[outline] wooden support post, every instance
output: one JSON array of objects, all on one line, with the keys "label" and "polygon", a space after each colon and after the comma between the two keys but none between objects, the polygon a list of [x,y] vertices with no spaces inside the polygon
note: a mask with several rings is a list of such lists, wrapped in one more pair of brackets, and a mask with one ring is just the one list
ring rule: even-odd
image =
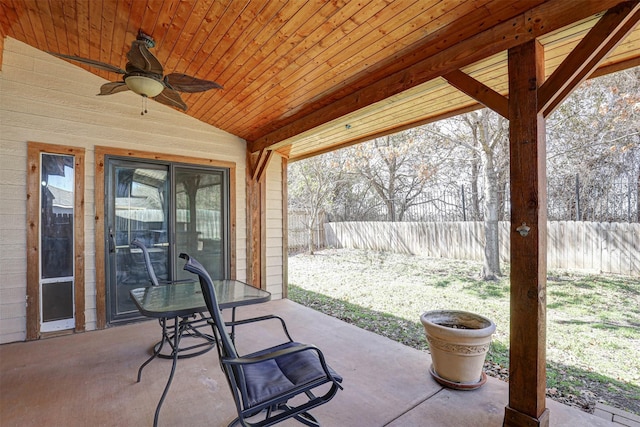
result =
[{"label": "wooden support post", "polygon": [[264,193],[262,183],[251,179],[247,176],[247,189],[246,193],[247,199],[247,239],[247,280],[251,285],[261,288],[261,246],[262,241],[261,237],[262,231],[261,212],[262,208],[261,206],[262,194]]},{"label": "wooden support post", "polygon": [[283,217],[282,222],[282,227],[283,231],[282,242],[283,254],[282,252],[283,272],[283,281],[282,298],[288,298],[288,234],[289,230],[288,225],[288,159],[283,156],[281,165],[282,181],[282,213]]},{"label": "wooden support post", "polygon": [[247,184],[246,188],[247,206],[247,281],[254,286],[266,290],[266,175],[266,171],[272,155],[272,151],[263,150],[256,154],[247,153]]},{"label": "wooden support post", "polygon": [[2,71],[3,59],[4,45],[4,41],[6,36],[4,33],[2,25],[0,25],[0,71]]},{"label": "wooden support post", "polygon": [[504,426],[549,426],[549,411],[545,408],[546,366],[546,243],[547,226],[546,205],[546,172],[545,121],[538,107],[538,91],[544,80],[544,48],[538,41],[534,40],[508,50],[509,76],[510,160],[511,204],[511,230],[510,357],[509,402],[505,410]]}]

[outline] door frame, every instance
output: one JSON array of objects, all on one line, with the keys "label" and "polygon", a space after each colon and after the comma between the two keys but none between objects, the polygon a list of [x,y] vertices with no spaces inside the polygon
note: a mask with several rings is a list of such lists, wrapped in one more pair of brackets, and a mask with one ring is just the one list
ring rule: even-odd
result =
[{"label": "door frame", "polygon": [[[27,145],[28,153],[27,184],[27,287],[26,296],[27,300],[26,319],[26,340],[38,340],[41,336],[40,297],[40,213],[41,176],[40,157],[41,153],[67,155],[74,157],[74,263],[74,303],[75,331],[80,332],[85,331],[85,262],[84,228],[85,148],[28,141]],[[57,331],[43,334],[55,334],[61,332]]]},{"label": "door frame", "polygon": [[105,172],[105,157],[112,156],[126,158],[159,161],[191,165],[227,168],[229,172],[229,242],[230,279],[236,279],[236,162],[222,161],[209,158],[183,156],[101,146],[95,146],[95,253],[96,275],[96,329],[103,329],[107,327],[107,309],[105,247],[105,197],[106,191]]}]

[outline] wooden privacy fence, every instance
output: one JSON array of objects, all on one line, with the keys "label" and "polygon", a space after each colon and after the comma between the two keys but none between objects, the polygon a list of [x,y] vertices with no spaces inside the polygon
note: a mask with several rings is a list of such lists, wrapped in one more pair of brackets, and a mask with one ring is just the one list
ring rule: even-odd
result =
[{"label": "wooden privacy fence", "polygon": [[[483,260],[484,222],[339,222],[325,224],[326,245],[330,247],[367,249],[455,259]],[[640,223],[606,223],[559,221],[548,223],[547,262],[549,268],[576,269],[633,276],[640,276]],[[500,255],[502,262],[508,262],[510,253],[509,222],[500,222]]]},{"label": "wooden privacy fence", "polygon": [[288,247],[290,252],[295,252],[301,250],[307,250],[309,245],[309,238],[311,234],[313,236],[315,248],[322,248],[326,246],[323,223],[325,222],[325,217],[324,213],[320,213],[314,227],[313,231],[310,233],[309,229],[309,216],[306,212],[294,211],[289,211],[288,216],[288,228],[287,232],[288,238]]}]

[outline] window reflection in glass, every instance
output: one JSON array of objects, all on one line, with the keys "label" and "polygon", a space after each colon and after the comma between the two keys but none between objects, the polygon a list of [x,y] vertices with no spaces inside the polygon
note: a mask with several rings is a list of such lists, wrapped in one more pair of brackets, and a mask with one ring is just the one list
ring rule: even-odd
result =
[{"label": "window reflection in glass", "polygon": [[177,253],[185,252],[197,258],[205,267],[214,279],[225,279],[226,272],[224,267],[223,244],[224,240],[223,195],[223,173],[219,171],[211,171],[183,168],[176,168],[176,237]]},{"label": "window reflection in glass", "polygon": [[67,277],[73,275],[73,243],[74,203],[74,158],[70,156],[47,154],[43,154],[41,172],[41,251],[42,263],[41,274],[43,278]]}]

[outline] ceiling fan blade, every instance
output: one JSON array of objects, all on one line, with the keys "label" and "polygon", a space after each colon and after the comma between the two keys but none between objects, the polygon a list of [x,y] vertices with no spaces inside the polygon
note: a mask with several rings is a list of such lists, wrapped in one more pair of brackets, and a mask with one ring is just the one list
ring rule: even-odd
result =
[{"label": "ceiling fan blade", "polygon": [[100,93],[97,95],[108,95],[117,93],[129,90],[128,86],[123,82],[108,82],[110,83],[103,84],[100,89]]},{"label": "ceiling fan blade", "polygon": [[174,90],[167,88],[165,88],[159,95],[153,98],[155,100],[161,103],[187,111],[187,106],[182,99],[179,93]]},{"label": "ceiling fan blade", "polygon": [[213,81],[203,80],[185,74],[177,73],[173,73],[165,76],[165,83],[177,91],[189,93],[201,92],[213,89],[222,89],[222,86]]},{"label": "ceiling fan blade", "polygon": [[132,66],[139,70],[145,71],[162,76],[163,74],[163,67],[154,55],[149,51],[145,42],[140,40],[136,40],[132,42],[130,51],[127,54],[127,58]]},{"label": "ceiling fan blade", "polygon": [[78,62],[100,69],[120,74],[126,74],[125,70],[123,70],[115,66],[98,61],[93,60],[70,55],[61,54],[52,52],[47,52],[53,55],[61,58]]}]

